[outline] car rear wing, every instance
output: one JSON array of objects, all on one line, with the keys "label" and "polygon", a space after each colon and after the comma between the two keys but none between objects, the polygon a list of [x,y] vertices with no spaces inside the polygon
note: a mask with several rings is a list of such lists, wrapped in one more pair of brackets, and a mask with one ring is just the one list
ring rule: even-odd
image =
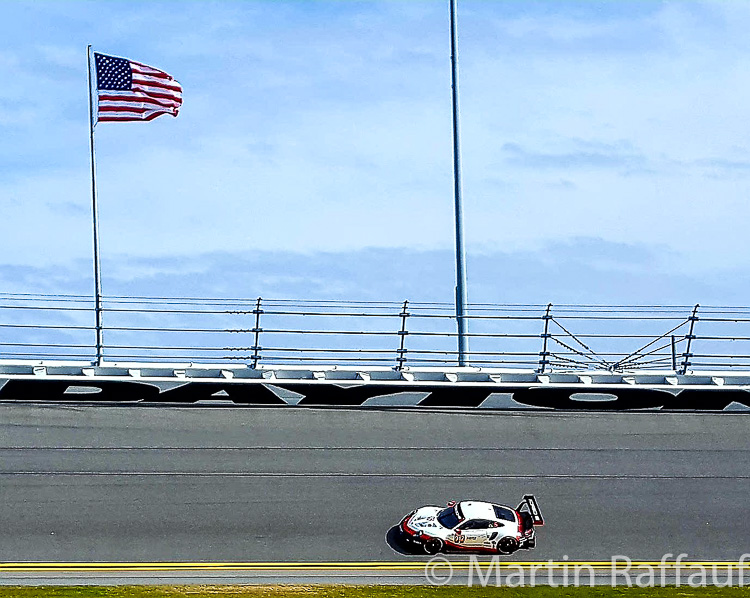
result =
[{"label": "car rear wing", "polygon": [[544,520],[534,495],[527,494],[523,496],[523,500],[516,509],[518,511],[526,510],[531,516],[534,526],[544,526]]}]

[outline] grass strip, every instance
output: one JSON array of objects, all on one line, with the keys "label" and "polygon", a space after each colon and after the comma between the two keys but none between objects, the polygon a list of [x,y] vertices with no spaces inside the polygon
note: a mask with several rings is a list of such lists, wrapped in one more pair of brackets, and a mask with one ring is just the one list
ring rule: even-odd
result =
[{"label": "grass strip", "polygon": [[710,587],[694,588],[687,586],[674,587],[634,588],[605,586],[589,587],[557,587],[540,586],[523,588],[446,586],[441,587],[396,585],[346,586],[339,585],[269,586],[204,586],[68,586],[44,587],[10,586],[0,587],[0,598],[235,598],[468,598],[680,598],[750,598],[750,587]]}]

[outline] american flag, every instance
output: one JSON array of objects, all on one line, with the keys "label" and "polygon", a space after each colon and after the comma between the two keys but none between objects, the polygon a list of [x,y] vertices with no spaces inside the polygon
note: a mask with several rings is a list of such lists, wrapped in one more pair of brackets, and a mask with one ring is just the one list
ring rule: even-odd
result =
[{"label": "american flag", "polygon": [[98,107],[97,122],[151,120],[163,114],[170,114],[176,117],[182,102],[182,89],[179,83],[170,75],[162,71],[146,65],[123,58],[94,53],[96,70],[98,98]]}]

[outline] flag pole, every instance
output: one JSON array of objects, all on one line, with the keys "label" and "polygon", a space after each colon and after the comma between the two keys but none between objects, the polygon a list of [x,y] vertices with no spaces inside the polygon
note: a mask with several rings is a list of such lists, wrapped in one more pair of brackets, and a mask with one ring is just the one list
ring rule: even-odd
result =
[{"label": "flag pole", "polygon": [[456,0],[450,0],[451,52],[452,108],[454,187],[455,232],[456,258],[456,286],[455,290],[456,314],[458,334],[458,366],[467,366],[466,353],[468,348],[467,329],[467,322],[465,312],[467,301],[465,257],[463,238],[463,217],[460,156],[459,114],[458,91],[458,53]]},{"label": "flag pole", "polygon": [[101,273],[99,250],[99,236],[95,157],[94,128],[95,128],[94,103],[92,84],[91,45],[87,45],[87,52],[89,107],[90,149],[92,204],[94,271],[95,293],[96,342],[96,365],[101,366],[103,357],[102,352],[103,348],[102,331],[102,306]]}]

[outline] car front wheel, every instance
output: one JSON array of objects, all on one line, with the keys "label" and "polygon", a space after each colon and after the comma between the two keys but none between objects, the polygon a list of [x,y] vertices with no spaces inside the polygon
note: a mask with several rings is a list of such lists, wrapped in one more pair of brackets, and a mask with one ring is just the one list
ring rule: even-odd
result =
[{"label": "car front wheel", "polygon": [[438,553],[442,551],[443,547],[443,543],[440,539],[434,538],[427,541],[424,545],[424,549],[427,554],[433,555]]}]

